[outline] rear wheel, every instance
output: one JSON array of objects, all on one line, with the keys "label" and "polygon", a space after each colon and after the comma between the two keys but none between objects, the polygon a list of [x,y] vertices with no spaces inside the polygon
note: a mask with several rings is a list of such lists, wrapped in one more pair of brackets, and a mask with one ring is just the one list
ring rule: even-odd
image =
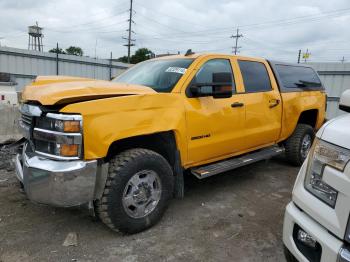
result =
[{"label": "rear wheel", "polygon": [[312,145],[312,144],[314,137],[314,133],[313,129],[310,125],[304,124],[298,124],[295,129],[294,133],[292,135],[285,143],[286,157],[288,161],[292,164],[296,166],[298,166],[302,165],[308,154]]},{"label": "rear wheel", "polygon": [[119,230],[125,233],[136,233],[144,230],[152,226],[160,220],[165,210],[172,195],[173,189],[173,176],[171,167],[165,159],[157,153],[146,149],[132,149],[123,152],[114,157],[110,162],[109,172],[106,184],[102,198],[96,202],[97,213],[102,221],[113,230]]}]

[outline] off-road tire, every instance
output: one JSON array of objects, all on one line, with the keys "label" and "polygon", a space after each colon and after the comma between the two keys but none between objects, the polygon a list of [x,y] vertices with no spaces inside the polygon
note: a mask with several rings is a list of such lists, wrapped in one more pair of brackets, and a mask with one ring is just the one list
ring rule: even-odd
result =
[{"label": "off-road tire", "polygon": [[314,132],[313,128],[309,125],[305,124],[297,124],[297,125],[292,135],[288,138],[284,144],[285,146],[285,153],[287,161],[291,163],[292,165],[297,166],[301,166],[303,163],[306,157],[303,157],[301,152],[302,144],[304,137],[308,135],[311,137],[311,144],[314,138]]},{"label": "off-road tire", "polygon": [[[129,234],[140,232],[156,224],[160,219],[164,213],[172,196],[174,183],[172,170],[166,159],[156,152],[150,150],[139,148],[124,151],[113,157],[109,163],[108,176],[102,198],[95,202],[96,213],[103,223],[113,230]],[[122,199],[125,188],[129,180],[133,175],[142,170],[153,170],[158,174],[161,185],[161,196],[159,201],[154,210],[144,217],[138,218],[134,218],[128,215],[123,206]]]}]

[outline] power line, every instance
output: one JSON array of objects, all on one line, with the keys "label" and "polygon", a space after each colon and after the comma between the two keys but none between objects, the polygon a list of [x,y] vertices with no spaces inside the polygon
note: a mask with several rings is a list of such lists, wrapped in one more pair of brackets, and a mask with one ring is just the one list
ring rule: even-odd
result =
[{"label": "power line", "polygon": [[[79,27],[94,24],[98,22],[100,22],[119,15],[120,14],[126,12],[126,10],[121,11],[123,12],[119,12],[115,14],[113,14],[109,16],[98,19],[94,21],[87,22],[73,25],[53,28],[51,28],[52,30],[59,29],[71,29],[73,27]],[[127,2],[127,0],[123,0],[121,4],[118,5],[118,7],[122,6],[123,5]],[[101,11],[95,14],[95,15],[98,14],[106,12],[104,11],[106,10]],[[116,8],[116,6],[112,7],[115,8]]]},{"label": "power line", "polygon": [[187,34],[193,33],[191,32],[184,31],[174,27],[172,27],[166,24],[164,24],[158,21],[146,16],[139,13],[137,14],[141,16],[145,19],[153,22],[154,23],[158,24],[169,29],[174,30],[172,31],[176,31]]},{"label": "power line", "polygon": [[[54,32],[63,33],[82,32],[86,31],[86,32],[100,29],[109,27],[115,25],[122,24],[126,21],[116,21],[111,24],[106,25],[102,25],[98,26],[99,25],[93,25],[93,27],[77,28],[75,28],[80,26],[78,25],[72,25],[69,30],[58,30],[54,28],[49,28],[51,27],[45,28],[47,29]],[[120,12],[111,16],[98,20],[99,22],[105,20],[116,17],[127,12],[129,10],[124,10]],[[90,22],[93,23],[98,22],[96,21],[94,22]],[[82,25],[81,23],[80,25]]]},{"label": "power line", "polygon": [[137,3],[135,4],[141,7],[145,10],[165,16],[173,19],[177,21],[177,22],[181,21],[187,24],[187,25],[190,24],[196,26],[203,27],[201,28],[205,28],[207,27],[201,24],[198,24],[194,23],[191,21],[183,19],[183,18],[171,16],[165,13],[160,12],[153,9],[151,9],[141,4]]},{"label": "power line", "polygon": [[[337,17],[341,16],[350,11],[350,8],[344,9],[334,10],[315,15],[303,16],[288,19],[272,20],[252,24],[240,25],[240,28],[248,28],[244,30],[246,31],[251,29],[258,28],[264,26],[264,29],[268,27],[272,28],[278,26],[292,25],[300,23],[317,21],[321,20],[325,18]],[[205,35],[207,38],[209,33],[210,34],[216,35],[221,32],[222,33],[227,32],[232,30],[232,27],[215,28],[199,31],[191,32],[187,32],[180,30],[177,27],[176,29],[167,25],[161,23],[143,15],[139,14],[149,20],[171,29],[181,32],[183,34],[166,34],[162,36],[166,38],[192,37]]]}]

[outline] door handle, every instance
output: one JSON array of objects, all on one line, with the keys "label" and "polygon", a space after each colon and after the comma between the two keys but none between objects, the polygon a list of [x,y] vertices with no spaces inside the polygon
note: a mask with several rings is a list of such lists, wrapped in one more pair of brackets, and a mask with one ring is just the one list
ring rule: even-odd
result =
[{"label": "door handle", "polygon": [[245,104],[240,102],[236,102],[230,105],[232,106],[230,107],[234,108],[239,107],[243,107],[244,105]]},{"label": "door handle", "polygon": [[271,99],[269,102],[269,107],[271,108],[275,107],[280,104],[280,100],[278,99]]}]

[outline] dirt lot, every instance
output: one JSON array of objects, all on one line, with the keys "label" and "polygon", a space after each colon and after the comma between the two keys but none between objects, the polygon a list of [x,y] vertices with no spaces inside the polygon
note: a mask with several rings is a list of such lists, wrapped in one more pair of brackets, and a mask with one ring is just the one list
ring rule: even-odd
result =
[{"label": "dirt lot", "polygon": [[[8,154],[0,160],[0,262],[18,261],[155,261],[284,261],[281,238],[284,208],[290,199],[292,187],[299,169],[290,166],[280,159],[259,163],[201,181],[191,177],[186,178],[186,195],[184,200],[173,200],[162,221],[148,231],[135,235],[127,236],[111,231],[101,223],[92,220],[84,208],[61,209],[33,204],[20,191],[12,169],[7,161]],[[78,239],[77,246],[62,246],[66,237],[69,232],[77,233]]]}]

